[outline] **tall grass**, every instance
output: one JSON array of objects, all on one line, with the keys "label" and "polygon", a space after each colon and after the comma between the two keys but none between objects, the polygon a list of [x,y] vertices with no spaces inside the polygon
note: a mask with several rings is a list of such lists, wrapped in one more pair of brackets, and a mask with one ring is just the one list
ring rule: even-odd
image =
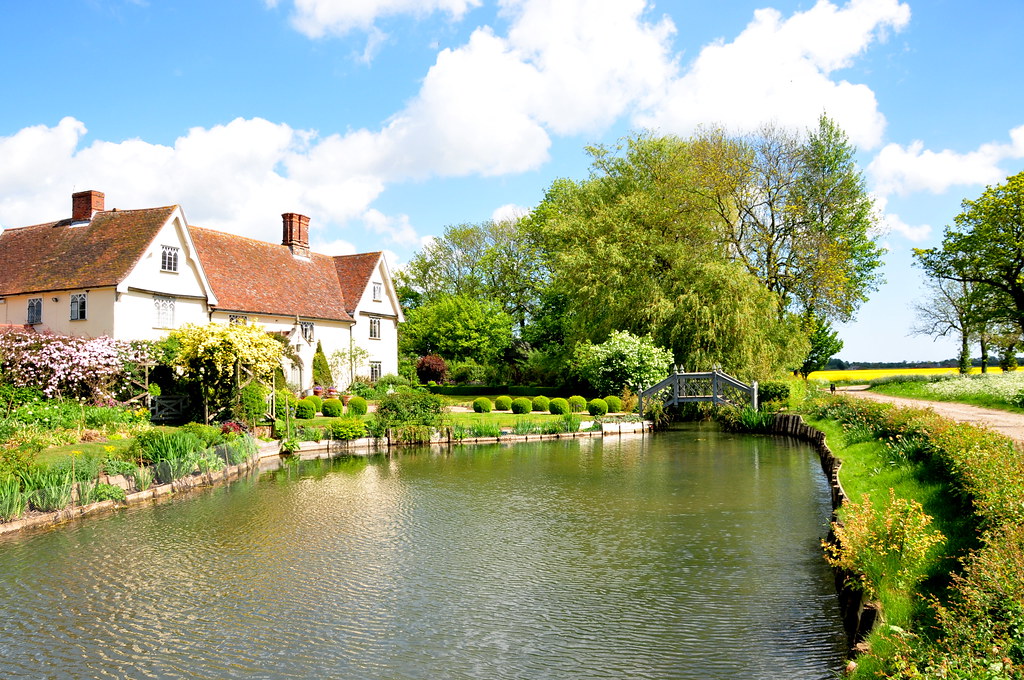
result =
[{"label": "tall grass", "polygon": [[68,506],[72,499],[72,488],[73,484],[70,470],[56,470],[46,467],[39,466],[30,468],[22,473],[22,481],[30,503],[35,509],[46,512],[60,510]]},{"label": "tall grass", "polygon": [[7,477],[0,480],[0,522],[8,522],[21,516],[26,510],[28,503],[27,495],[22,492],[20,480],[14,477]]}]

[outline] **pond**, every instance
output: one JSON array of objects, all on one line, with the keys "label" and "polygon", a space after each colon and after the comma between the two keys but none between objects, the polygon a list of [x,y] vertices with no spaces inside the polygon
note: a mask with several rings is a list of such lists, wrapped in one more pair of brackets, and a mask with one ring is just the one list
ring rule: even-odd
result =
[{"label": "pond", "polygon": [[831,574],[818,547],[830,512],[827,486],[812,448],[784,438],[728,435],[713,428],[696,426],[651,436],[456,447],[446,453],[405,451],[395,457],[308,463],[185,497],[0,541],[0,663],[7,678],[702,678],[830,678],[843,667],[844,641]]}]

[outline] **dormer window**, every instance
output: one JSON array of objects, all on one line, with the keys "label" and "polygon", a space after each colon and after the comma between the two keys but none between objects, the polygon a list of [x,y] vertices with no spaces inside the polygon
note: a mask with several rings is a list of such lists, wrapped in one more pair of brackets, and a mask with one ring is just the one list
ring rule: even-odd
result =
[{"label": "dormer window", "polygon": [[87,293],[80,293],[70,295],[70,320],[84,320],[88,317],[86,316],[87,308]]},{"label": "dormer window", "polygon": [[171,246],[162,245],[161,264],[161,271],[172,272],[178,272],[178,262],[179,248]]},{"label": "dormer window", "polygon": [[382,283],[378,282],[374,282],[372,285],[373,301],[382,301],[383,289]]},{"label": "dormer window", "polygon": [[300,322],[300,325],[302,336],[306,341],[311,344],[314,339],[314,326],[313,322]]},{"label": "dormer window", "polygon": [[42,298],[30,298],[28,301],[27,316],[27,324],[32,325],[41,323]]}]

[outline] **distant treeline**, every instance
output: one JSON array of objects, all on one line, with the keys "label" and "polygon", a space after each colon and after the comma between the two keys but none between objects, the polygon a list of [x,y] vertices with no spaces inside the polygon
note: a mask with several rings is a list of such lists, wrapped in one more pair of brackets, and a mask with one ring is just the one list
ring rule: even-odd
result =
[{"label": "distant treeline", "polygon": [[[847,361],[837,358],[832,358],[828,362],[824,370],[886,369],[915,368],[957,368],[959,364],[958,359],[954,358],[938,361],[917,361],[881,362]],[[971,362],[972,366],[981,367],[981,358],[973,358]],[[988,362],[988,366],[998,368],[999,364],[998,358],[994,362],[991,357]],[[1024,357],[1018,355],[1017,359],[1019,365],[1024,365]]]}]

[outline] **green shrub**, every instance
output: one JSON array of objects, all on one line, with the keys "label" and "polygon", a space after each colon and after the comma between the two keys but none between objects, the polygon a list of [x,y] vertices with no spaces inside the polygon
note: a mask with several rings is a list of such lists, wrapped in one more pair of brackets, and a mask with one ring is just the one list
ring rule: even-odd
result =
[{"label": "green shrub", "polygon": [[564,413],[560,419],[549,421],[543,424],[542,429],[542,434],[552,434],[569,433],[578,431],[581,423],[580,418],[574,414],[570,413]]},{"label": "green shrub", "polygon": [[622,411],[622,401],[620,397],[614,395],[610,395],[604,398],[604,400],[608,407],[608,412],[613,413],[618,413]]},{"label": "green shrub", "polygon": [[492,410],[492,403],[488,397],[479,397],[473,401],[473,410],[477,413],[490,413]]},{"label": "green shrub", "polygon": [[313,394],[311,394],[304,398],[310,401],[314,404],[315,409],[314,413],[318,413],[321,411],[323,402],[322,398]]},{"label": "green shrub", "polygon": [[511,410],[512,398],[508,396],[500,396],[495,399],[494,406],[494,410],[505,411]]},{"label": "green shrub", "polygon": [[293,393],[286,389],[277,389],[274,394],[275,396],[275,409],[277,417],[282,418],[288,408],[294,409],[298,401]]},{"label": "green shrub", "polygon": [[267,410],[267,404],[268,388],[257,382],[251,382],[239,390],[238,402],[234,410],[235,418],[246,423],[251,427],[263,421]]},{"label": "green shrub", "polygon": [[118,486],[106,483],[96,483],[90,490],[88,496],[88,502],[100,502],[108,500],[113,500],[121,502],[126,502],[126,493],[124,489]]},{"label": "green shrub", "polygon": [[594,417],[599,417],[607,414],[608,410],[608,404],[604,399],[598,398],[590,400],[587,404],[587,410],[590,415]]},{"label": "green shrub", "polygon": [[449,380],[457,384],[478,383],[483,380],[485,370],[483,366],[470,359],[462,362],[452,362],[448,364],[448,369],[447,376]]},{"label": "green shrub", "polygon": [[571,409],[567,400],[559,397],[551,400],[549,404],[549,412],[554,415],[566,415],[571,413]]},{"label": "green shrub", "polygon": [[178,430],[196,435],[203,443],[205,447],[211,448],[224,442],[225,438],[220,427],[193,422],[179,427]]},{"label": "green shrub", "polygon": [[341,441],[351,440],[361,438],[366,436],[366,427],[361,419],[351,418],[341,418],[331,421],[326,428],[326,433],[331,439]]},{"label": "green shrub", "polygon": [[766,381],[758,385],[758,400],[762,403],[780,402],[784,404],[788,403],[790,396],[790,384],[786,381],[777,380],[775,381]]},{"label": "green shrub", "polygon": [[575,395],[568,398],[568,404],[572,413],[580,413],[586,410],[587,406],[587,401],[581,396]]},{"label": "green shrub", "polygon": [[381,435],[389,429],[395,430],[392,435],[401,441],[413,442],[429,441],[433,428],[441,426],[444,403],[440,396],[424,392],[394,392],[383,397],[378,403],[371,428],[375,435]]},{"label": "green shrub", "polygon": [[312,426],[303,426],[296,429],[295,438],[300,441],[305,441],[320,442],[324,437],[324,428]]},{"label": "green shrub", "polygon": [[524,397],[519,397],[512,401],[511,408],[512,413],[517,414],[522,414],[531,413],[533,405],[531,399]]},{"label": "green shrub", "polygon": [[321,409],[322,413],[325,417],[329,417],[333,418],[342,416],[344,412],[344,406],[341,400],[336,398],[329,398],[324,400]]},{"label": "green shrub", "polygon": [[549,408],[550,399],[544,395],[540,395],[532,398],[532,411],[547,412]]},{"label": "green shrub", "polygon": [[361,416],[367,414],[368,404],[365,398],[357,396],[353,396],[349,401],[347,407],[349,416]]},{"label": "green shrub", "polygon": [[314,418],[317,411],[315,402],[314,402],[307,398],[298,401],[295,408],[295,417],[298,419],[310,419]]},{"label": "green shrub", "polygon": [[103,459],[101,465],[104,472],[108,475],[114,476],[119,475],[130,476],[134,471],[136,466],[134,462],[115,458],[108,457]]}]

